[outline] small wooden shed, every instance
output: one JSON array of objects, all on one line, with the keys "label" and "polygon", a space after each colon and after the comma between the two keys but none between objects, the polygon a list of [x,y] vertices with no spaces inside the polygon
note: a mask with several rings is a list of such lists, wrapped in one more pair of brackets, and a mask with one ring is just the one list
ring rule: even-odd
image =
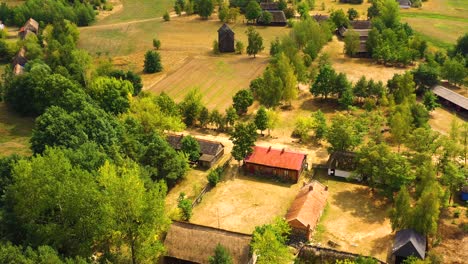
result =
[{"label": "small wooden shed", "polygon": [[235,40],[235,34],[229,27],[225,22],[218,30],[218,45],[219,51],[225,53],[230,52],[234,52],[235,50],[234,46]]},{"label": "small wooden shed", "polygon": [[39,31],[39,23],[35,20],[32,18],[30,18],[24,25],[24,26],[20,28],[20,30],[18,34],[21,39],[25,39],[27,35],[32,33],[37,35]]},{"label": "small wooden shed", "polygon": [[394,255],[396,264],[402,263],[407,258],[411,256],[417,257],[421,259],[425,258],[426,247],[427,243],[426,238],[412,229],[404,229],[396,232],[395,237],[394,244],[392,250],[392,254]]}]

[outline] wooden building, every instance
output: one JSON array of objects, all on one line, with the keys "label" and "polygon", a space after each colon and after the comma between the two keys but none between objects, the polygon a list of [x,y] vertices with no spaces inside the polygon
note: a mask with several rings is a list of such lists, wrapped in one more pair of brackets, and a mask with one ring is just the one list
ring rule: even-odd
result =
[{"label": "wooden building", "polygon": [[367,42],[370,30],[372,29],[372,25],[371,21],[367,20],[353,20],[355,21],[350,21],[350,25],[349,28],[346,27],[342,27],[338,28],[337,33],[340,38],[344,38],[349,29],[353,30],[359,34],[360,44],[359,49],[356,55],[359,56],[367,56],[368,52],[367,47]]},{"label": "wooden building", "polygon": [[407,9],[411,8],[412,4],[411,0],[397,0],[399,4],[399,7],[403,9]]},{"label": "wooden building", "polygon": [[[198,161],[199,165],[203,167],[208,168],[212,167],[224,154],[224,145],[219,142],[195,138],[199,144],[201,153],[200,152],[200,157]],[[181,150],[181,143],[184,135],[168,135],[167,140],[172,147],[177,151]]]},{"label": "wooden building", "polygon": [[18,34],[21,39],[25,39],[28,34],[33,34],[37,35],[39,31],[39,23],[35,20],[32,18],[30,18],[24,25],[24,26],[20,28],[20,30]]},{"label": "wooden building", "polygon": [[296,183],[304,168],[307,168],[306,154],[296,152],[288,151],[284,149],[273,149],[270,147],[255,146],[251,155],[250,155],[244,159],[244,165],[246,172],[261,176],[268,176],[278,178],[285,181]]},{"label": "wooden building", "polygon": [[218,30],[218,47],[220,52],[225,53],[230,52],[234,52],[235,50],[234,44],[235,42],[235,34],[229,27],[225,22]]},{"label": "wooden building", "polygon": [[349,178],[356,169],[357,163],[357,155],[355,152],[345,151],[336,151],[330,155],[329,159],[327,163],[328,169],[328,175],[330,176],[344,178]]},{"label": "wooden building", "polygon": [[462,95],[451,90],[440,85],[435,85],[432,89],[433,93],[438,97],[442,104],[446,106],[455,108],[456,111],[461,113],[463,114],[467,114],[468,112],[468,98]]},{"label": "wooden building", "polygon": [[426,237],[418,233],[412,229],[404,229],[397,232],[396,231],[394,243],[392,250],[392,254],[395,258],[395,263],[398,264],[402,263],[407,257],[412,256],[419,257],[417,258],[424,259],[425,257],[426,245]]},{"label": "wooden building", "polygon": [[208,263],[209,257],[214,255],[214,252],[217,245],[220,244],[227,250],[232,257],[234,264],[246,264],[253,263],[250,253],[250,249],[251,235],[224,230],[190,223],[174,221],[170,227],[164,242],[166,253],[163,262],[165,264]]},{"label": "wooden building", "polygon": [[12,61],[12,67],[16,67],[16,65],[24,66],[28,61],[28,60],[26,57],[26,51],[25,47],[22,47],[14,57]]},{"label": "wooden building", "polygon": [[291,235],[302,240],[307,241],[311,239],[311,235],[319,220],[326,205],[328,194],[328,187],[316,181],[312,182],[304,185],[299,192],[289,209],[286,215],[286,220],[290,226],[292,231]]},{"label": "wooden building", "polygon": [[330,16],[321,14],[317,14],[311,17],[319,23],[325,22],[325,21],[329,20],[329,17]]},{"label": "wooden building", "polygon": [[272,20],[269,24],[265,24],[262,20],[262,17],[258,18],[257,20],[257,24],[263,25],[274,26],[286,26],[287,24],[287,20],[285,15],[283,11],[281,10],[264,10],[268,12],[272,15]]},{"label": "wooden building", "polygon": [[261,9],[264,10],[279,10],[279,2],[261,2],[260,5]]}]

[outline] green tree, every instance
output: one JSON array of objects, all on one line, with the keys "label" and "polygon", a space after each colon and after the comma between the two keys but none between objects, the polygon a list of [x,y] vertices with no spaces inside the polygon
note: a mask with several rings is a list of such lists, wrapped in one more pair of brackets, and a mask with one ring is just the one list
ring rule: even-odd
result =
[{"label": "green tree", "polygon": [[160,40],[155,38],[154,40],[153,38],[153,47],[157,50],[159,50],[161,46],[161,42]]},{"label": "green tree", "polygon": [[264,71],[262,80],[257,88],[255,92],[258,100],[263,105],[267,107],[274,107],[278,105],[280,101],[283,96],[283,84],[281,78],[276,74],[276,70],[272,67],[269,67]]},{"label": "green tree", "polygon": [[358,81],[353,88],[353,94],[357,97],[362,98],[366,98],[369,96],[368,87],[368,82],[365,77],[366,76],[362,76]]},{"label": "green tree", "polygon": [[237,121],[239,117],[238,118],[237,111],[232,107],[230,107],[226,109],[226,125],[229,126],[234,126],[235,122]]},{"label": "green tree", "polygon": [[266,25],[269,25],[272,21],[273,20],[273,16],[270,12],[266,11],[263,11],[260,16],[259,19],[259,21],[262,21],[260,22]]},{"label": "green tree", "polygon": [[411,200],[410,196],[406,187],[404,185],[399,192],[395,199],[394,205],[390,212],[390,220],[392,227],[392,231],[408,228],[411,226],[412,213]]},{"label": "green tree", "polygon": [[163,67],[162,67],[160,55],[158,52],[152,50],[148,50],[145,55],[144,68],[144,72],[147,73],[153,73],[162,71]]},{"label": "green tree", "polygon": [[298,82],[294,72],[294,70],[289,60],[283,52],[276,56],[278,56],[275,69],[282,82],[283,86],[282,99],[289,105],[291,105],[291,101],[297,98],[298,94],[297,82]]},{"label": "green tree", "polygon": [[344,40],[345,46],[345,53],[350,56],[354,56],[355,55],[359,52],[360,46],[360,37],[359,33],[352,29],[348,29],[350,30],[347,30]]},{"label": "green tree", "polygon": [[401,110],[397,110],[391,117],[389,121],[392,137],[397,144],[398,146],[398,152],[400,152],[400,147],[401,145],[410,133],[411,129],[411,124],[412,120],[407,108],[408,107],[400,107]]},{"label": "green tree", "polygon": [[313,122],[313,130],[315,135],[315,139],[320,140],[326,137],[327,131],[328,130],[326,122],[326,118],[322,111],[320,109],[318,110],[312,114]]},{"label": "green tree", "polygon": [[338,103],[345,109],[349,109],[352,105],[354,100],[352,87],[350,84],[346,86],[344,91],[340,97]]},{"label": "green tree", "polygon": [[434,183],[426,187],[418,201],[416,203],[413,210],[413,219],[412,228],[416,231],[423,235],[434,235],[437,230],[437,226],[439,218],[440,210],[440,205],[439,188],[438,184],[434,182]]},{"label": "green tree", "polygon": [[209,110],[205,107],[203,106],[200,112],[199,121],[200,125],[202,128],[206,128],[206,126],[209,122],[210,115]]},{"label": "green tree", "polygon": [[211,123],[216,126],[217,131],[218,130],[223,129],[225,124],[225,120],[222,114],[216,109],[215,109],[211,112],[210,117],[210,123]]},{"label": "green tree", "polygon": [[451,203],[453,194],[457,192],[463,185],[466,181],[468,176],[464,175],[463,170],[463,169],[458,168],[457,164],[451,161],[450,161],[445,165],[443,173],[442,180],[442,181],[444,185],[448,186],[448,190],[450,191],[449,203]]},{"label": "green tree", "polygon": [[187,198],[186,197],[185,193],[181,192],[178,199],[178,207],[181,211],[182,215],[182,219],[185,221],[189,221],[192,215],[192,205],[191,201]]},{"label": "green tree", "polygon": [[261,7],[260,6],[257,1],[253,0],[250,0],[245,9],[245,16],[247,20],[252,22],[256,20],[261,15],[262,11]]},{"label": "green tree", "polygon": [[332,67],[328,64],[326,64],[319,68],[319,73],[312,85],[310,89],[310,92],[315,96],[321,96],[324,98],[326,98],[334,92],[336,73]]},{"label": "green tree", "polygon": [[399,23],[400,19],[399,8],[398,2],[391,0],[380,0],[382,1],[377,1],[377,3],[379,11],[379,16],[384,24],[387,28],[392,28],[396,27]]},{"label": "green tree", "polygon": [[242,41],[238,40],[237,39],[235,46],[235,50],[237,54],[243,54],[244,50],[244,45]]},{"label": "green tree", "polygon": [[468,33],[463,34],[465,35],[458,37],[456,45],[454,49],[454,54],[459,54],[465,57],[468,55]]},{"label": "green tree", "polygon": [[465,64],[463,60],[460,61],[455,58],[453,59],[447,59],[443,65],[441,69],[441,76],[446,79],[450,82],[456,85],[460,85],[463,84],[465,79],[468,75],[468,70],[466,69],[464,64]]},{"label": "green tree", "polygon": [[267,110],[267,118],[268,122],[267,123],[268,135],[270,135],[271,130],[273,130],[277,125],[279,121],[279,118],[277,112],[271,109],[272,110]]},{"label": "green tree", "polygon": [[295,126],[293,132],[293,136],[298,137],[303,141],[306,141],[309,137],[309,133],[313,128],[314,124],[312,119],[308,117],[299,117],[296,119]]},{"label": "green tree", "polygon": [[290,232],[290,228],[286,222],[281,219],[277,219],[274,224],[267,225],[256,227],[254,232],[253,232],[251,244],[252,251],[258,256],[257,263],[262,264],[266,264],[273,263],[282,264],[291,263],[294,257],[286,244],[287,237]]},{"label": "green tree", "polygon": [[168,11],[167,11],[163,14],[163,18],[165,22],[170,21],[170,15]]},{"label": "green tree", "polygon": [[413,76],[410,72],[406,72],[406,73],[399,75],[401,74],[396,74],[391,78],[393,79],[388,80],[387,86],[389,90],[389,93],[393,95],[396,104],[400,104],[401,103],[405,100],[409,100],[414,93],[415,91],[415,82],[414,84]]},{"label": "green tree", "polygon": [[190,90],[184,98],[184,99],[180,104],[180,108],[184,119],[184,123],[188,126],[193,126],[199,117],[201,111],[203,106],[202,101],[202,97],[203,97],[199,89],[195,87],[195,89]]},{"label": "green tree", "polygon": [[104,77],[98,77],[88,86],[87,92],[105,111],[117,115],[126,112],[130,107],[130,103],[129,98],[132,93],[133,95],[133,86],[131,82],[124,80],[118,80],[114,78]]},{"label": "green tree", "polygon": [[126,80],[131,82],[133,86],[133,96],[135,96],[139,94],[140,93],[143,86],[142,81],[140,75],[137,74],[131,71],[123,72],[125,71],[119,70],[114,70],[109,73],[109,76],[121,80]]},{"label": "green tree", "polygon": [[189,160],[193,162],[198,161],[201,152],[199,143],[198,142],[195,138],[189,135],[186,136],[181,139],[181,151],[188,155]]},{"label": "green tree", "polygon": [[231,134],[230,139],[233,143],[233,148],[231,152],[232,155],[239,163],[245,158],[253,152],[253,147],[255,143],[257,135],[257,128],[254,123],[237,123],[234,128],[234,130]]},{"label": "green tree", "polygon": [[267,129],[268,122],[268,118],[266,110],[262,105],[257,112],[255,116],[255,117],[254,121],[257,128],[258,129],[261,131],[261,135],[263,136],[263,132],[266,128]]},{"label": "green tree", "polygon": [[136,263],[157,261],[161,256],[164,250],[161,240],[162,233],[166,230],[170,223],[164,212],[164,204],[167,188],[164,183],[155,182],[153,183],[145,182],[142,177],[142,173],[136,163],[129,161],[125,161],[123,165],[119,167],[106,162],[100,170],[97,179],[98,184],[102,194],[102,204],[105,221],[100,224],[105,226],[103,239],[112,243],[108,248],[115,246],[119,249],[124,246],[130,252],[130,256],[127,262]]},{"label": "green tree", "polygon": [[354,119],[350,117],[352,116],[339,114],[333,117],[331,125],[328,130],[326,137],[330,145],[328,149],[328,153],[332,153],[336,151],[351,151],[361,143],[363,139],[363,133],[365,129],[363,125],[360,120]]},{"label": "green tree", "polygon": [[432,111],[436,108],[440,106],[437,102],[437,98],[433,92],[429,91],[428,91],[424,93],[423,100],[424,105],[428,111]]},{"label": "green tree", "polygon": [[359,15],[358,11],[353,8],[349,8],[351,9],[348,9],[347,13],[348,15],[348,19],[352,21],[353,20],[354,20],[359,17]]},{"label": "green tree", "polygon": [[209,263],[212,264],[232,264],[233,262],[232,256],[229,254],[228,250],[218,243],[215,249],[214,256],[211,256],[209,259]]},{"label": "green tree", "polygon": [[[253,27],[249,26],[246,32],[248,39],[247,54],[250,55],[248,56],[253,55],[255,59],[257,53],[261,52],[264,48],[263,43],[263,39],[259,33],[253,28]],[[255,1],[251,1],[251,3],[253,2],[257,3]]]},{"label": "green tree", "polygon": [[349,20],[348,18],[342,9],[337,9],[339,10],[334,11],[330,14],[330,18],[333,22],[337,28],[343,27],[341,26],[348,27],[349,25]]},{"label": "green tree", "polygon": [[212,0],[199,0],[198,3],[198,13],[203,19],[207,19],[213,13],[214,9],[214,5]]},{"label": "green tree", "polygon": [[236,110],[238,114],[242,115],[246,113],[248,108],[248,107],[252,105],[254,99],[251,91],[249,90],[244,89],[239,91],[233,96],[233,106]]}]

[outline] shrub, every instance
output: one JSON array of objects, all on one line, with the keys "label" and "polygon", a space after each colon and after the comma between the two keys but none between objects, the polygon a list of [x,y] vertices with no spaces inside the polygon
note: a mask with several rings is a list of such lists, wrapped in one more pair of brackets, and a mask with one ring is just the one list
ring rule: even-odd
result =
[{"label": "shrub", "polygon": [[454,218],[459,218],[461,213],[460,209],[456,209],[454,212]]},{"label": "shrub", "polygon": [[108,11],[112,11],[113,9],[113,5],[110,3],[105,3],[103,6],[103,10]]},{"label": "shrub", "polygon": [[218,54],[220,53],[219,49],[219,45],[217,40],[214,40],[213,43],[213,52],[214,54]]},{"label": "shrub", "polygon": [[163,67],[162,67],[160,55],[158,52],[150,50],[145,54],[144,68],[144,72],[147,73],[153,73],[162,71]]},{"label": "shrub", "polygon": [[154,40],[153,38],[153,47],[157,50],[159,50],[161,46],[161,42],[160,40],[155,38]]},{"label": "shrub", "polygon": [[207,177],[209,182],[212,187],[216,186],[217,184],[221,179],[221,172],[219,168],[216,168],[209,173]]},{"label": "shrub", "polygon": [[168,12],[169,11],[166,11],[163,16],[164,21],[170,21],[170,16]]},{"label": "shrub", "polygon": [[181,211],[182,215],[181,216],[184,221],[189,221],[192,215],[192,204],[190,200],[184,197],[186,196],[184,192],[181,192],[178,199],[178,207]]},{"label": "shrub", "polygon": [[243,42],[242,42],[238,40],[237,42],[236,40],[235,49],[236,53],[238,54],[242,54],[244,50],[244,46]]}]

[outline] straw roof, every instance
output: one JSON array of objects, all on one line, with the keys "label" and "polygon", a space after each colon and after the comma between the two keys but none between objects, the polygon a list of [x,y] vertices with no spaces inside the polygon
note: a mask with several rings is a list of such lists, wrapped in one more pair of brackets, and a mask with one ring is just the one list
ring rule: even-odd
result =
[{"label": "straw roof", "polygon": [[235,264],[244,264],[249,262],[250,256],[250,247],[251,235],[228,231],[205,226],[196,225],[191,223],[181,222],[173,222],[169,230],[164,243],[167,252],[166,256],[182,260],[198,263],[208,263],[209,257],[213,255],[216,247],[218,243],[225,247],[232,257]]},{"label": "straw roof", "polygon": [[325,206],[328,195],[328,188],[317,181],[314,181],[310,183],[303,186],[296,197],[286,215],[286,220],[291,226],[295,228],[306,229],[314,229],[320,217]]}]

